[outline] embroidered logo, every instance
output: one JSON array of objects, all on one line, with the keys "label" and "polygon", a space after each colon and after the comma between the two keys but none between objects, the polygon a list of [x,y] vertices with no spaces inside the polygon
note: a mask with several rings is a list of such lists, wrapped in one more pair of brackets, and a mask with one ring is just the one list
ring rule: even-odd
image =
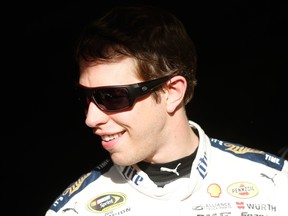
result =
[{"label": "embroidered logo", "polygon": [[219,184],[213,183],[208,186],[207,191],[210,195],[210,196],[215,198],[219,198],[222,191],[220,186],[218,185]]},{"label": "embroidered logo", "polygon": [[175,169],[165,168],[167,167],[161,167],[160,170],[161,171],[173,172],[174,173],[178,176],[179,176],[179,171],[178,173],[177,169],[181,164],[180,162],[176,167]]},{"label": "embroidered logo", "polygon": [[74,204],[74,207],[66,208],[62,210],[63,212],[64,213],[68,211],[72,211],[77,214],[78,214],[78,212],[75,207],[77,202]]},{"label": "embroidered logo", "polygon": [[88,209],[92,211],[92,212],[101,213],[110,211],[123,205],[126,203],[127,199],[125,194],[121,193],[113,192],[115,193],[108,193],[100,195],[93,199],[88,203]]},{"label": "embroidered logo", "polygon": [[123,169],[122,173],[127,180],[131,180],[135,185],[139,185],[144,179],[143,177],[139,175],[136,169],[132,166],[127,166]]},{"label": "embroidered logo", "polygon": [[259,193],[259,191],[256,185],[252,183],[246,182],[238,182],[234,183],[229,186],[228,185],[227,191],[231,196],[244,199],[251,198],[255,196]]},{"label": "embroidered logo", "polygon": [[236,154],[240,154],[255,153],[262,154],[265,152],[261,151],[260,151],[256,149],[246,147],[242,146],[239,146],[234,144],[228,143],[223,144],[226,146],[228,151],[234,152]]},{"label": "embroidered logo", "polygon": [[204,152],[204,157],[200,158],[199,161],[197,168],[198,171],[200,175],[203,179],[206,177],[207,173],[207,159],[206,152]]},{"label": "embroidered logo", "polygon": [[271,180],[274,185],[276,185],[274,181],[274,179],[277,174],[273,174],[275,175],[273,177],[269,177],[269,176],[263,173],[259,174],[262,176],[260,177],[264,177]]},{"label": "embroidered logo", "polygon": [[80,178],[72,185],[63,192],[63,195],[69,194],[67,195],[69,196],[78,190],[79,190],[79,189],[83,183],[85,179],[89,177],[91,173],[88,173],[84,175]]}]

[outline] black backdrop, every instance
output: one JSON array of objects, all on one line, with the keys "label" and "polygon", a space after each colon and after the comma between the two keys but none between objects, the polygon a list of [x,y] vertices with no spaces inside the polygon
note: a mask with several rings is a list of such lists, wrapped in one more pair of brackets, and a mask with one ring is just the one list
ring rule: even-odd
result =
[{"label": "black backdrop", "polygon": [[[97,137],[93,137],[89,130],[84,124],[84,116],[74,97],[73,87],[76,71],[73,61],[73,47],[83,26],[100,15],[109,7],[116,4],[129,3],[129,1],[102,1],[70,3],[20,3],[10,4],[2,21],[2,47],[7,49],[2,54],[3,65],[2,70],[2,104],[4,125],[3,146],[1,164],[4,182],[4,190],[9,193],[1,193],[7,203],[6,207],[16,212],[24,212],[28,215],[42,215],[66,186],[92,167],[104,154],[99,146]],[[194,98],[187,108],[190,119],[200,124],[209,136],[240,143],[280,155],[281,148],[288,145],[286,138],[287,108],[287,87],[283,72],[287,72],[287,8],[285,4],[279,5],[272,1],[235,1],[204,3],[179,1],[150,1],[152,4],[167,8],[173,12],[183,21],[196,44],[199,59],[197,72],[198,84]]]}]

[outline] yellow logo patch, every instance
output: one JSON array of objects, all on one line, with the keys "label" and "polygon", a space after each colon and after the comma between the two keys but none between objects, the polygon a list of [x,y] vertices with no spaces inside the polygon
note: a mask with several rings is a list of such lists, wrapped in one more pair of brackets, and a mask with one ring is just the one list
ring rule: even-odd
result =
[{"label": "yellow logo patch", "polygon": [[110,211],[121,206],[126,203],[126,201],[127,199],[125,194],[121,193],[113,192],[115,193],[110,192],[112,193],[108,193],[102,194],[91,200],[88,204],[88,209],[92,211],[92,212],[101,213]]},{"label": "yellow logo patch", "polygon": [[244,199],[251,198],[255,196],[259,193],[259,191],[256,185],[252,183],[246,182],[236,182],[238,183],[234,183],[228,186],[227,191],[230,195],[235,197]]}]

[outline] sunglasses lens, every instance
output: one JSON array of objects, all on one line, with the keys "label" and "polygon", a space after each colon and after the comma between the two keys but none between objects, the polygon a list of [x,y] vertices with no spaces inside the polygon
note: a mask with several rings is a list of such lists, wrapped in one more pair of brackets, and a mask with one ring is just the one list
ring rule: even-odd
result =
[{"label": "sunglasses lens", "polygon": [[84,89],[78,88],[77,91],[77,97],[79,104],[83,110],[84,109],[86,112],[88,109],[88,107],[91,101],[91,98],[88,93],[86,93]]},{"label": "sunglasses lens", "polygon": [[93,97],[98,106],[103,110],[111,111],[116,110],[120,110],[126,108],[128,108],[130,104],[129,97],[129,93],[127,89],[125,88],[120,88],[116,87],[118,88],[108,88],[98,89],[93,92]]}]

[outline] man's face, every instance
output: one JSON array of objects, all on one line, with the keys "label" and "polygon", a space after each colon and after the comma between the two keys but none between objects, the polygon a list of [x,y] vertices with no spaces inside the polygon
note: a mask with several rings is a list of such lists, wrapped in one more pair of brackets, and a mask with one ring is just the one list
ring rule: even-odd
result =
[{"label": "man's face", "polygon": [[[106,112],[99,109],[94,103],[90,103],[86,115],[86,124],[93,129],[93,133],[99,135],[102,139],[102,146],[110,153],[114,163],[121,165],[131,165],[143,160],[149,161],[153,161],[153,158],[157,157],[158,152],[166,141],[167,133],[165,121],[168,115],[166,111],[165,100],[162,99],[158,104],[155,99],[150,93],[142,97],[137,99],[136,103],[131,108],[117,112]],[[142,82],[136,75],[136,63],[132,59],[128,58],[116,63],[102,63],[88,67],[81,71],[79,83],[87,87],[96,87],[118,85],[124,85]],[[164,93],[158,93],[161,95]]]}]

